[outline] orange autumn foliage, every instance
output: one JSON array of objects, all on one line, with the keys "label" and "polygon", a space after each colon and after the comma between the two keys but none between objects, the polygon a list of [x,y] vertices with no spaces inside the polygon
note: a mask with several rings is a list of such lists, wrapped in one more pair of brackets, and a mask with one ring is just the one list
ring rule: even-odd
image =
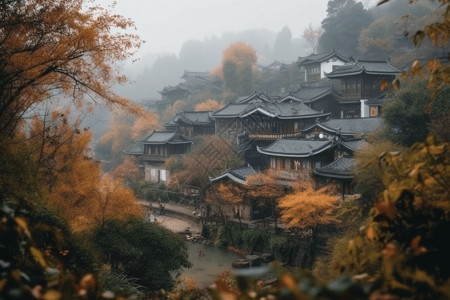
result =
[{"label": "orange autumn foliage", "polygon": [[313,188],[312,184],[308,184],[304,187],[296,188],[292,194],[287,195],[280,199],[279,204],[281,211],[281,219],[287,226],[293,228],[314,229],[319,225],[325,225],[337,220],[332,216],[332,212],[336,209],[339,198],[335,193],[331,187],[327,186],[321,188],[317,190]]},{"label": "orange autumn foliage", "polygon": [[124,83],[126,79],[114,65],[118,61],[123,61],[131,57],[141,42],[137,35],[123,32],[135,25],[131,20],[115,14],[99,6],[88,7],[89,3],[83,0],[45,1],[31,0],[29,1],[9,1],[3,4],[0,13],[1,26],[0,37],[0,58],[1,64],[0,71],[2,75],[0,81],[0,131],[10,136],[22,119],[24,113],[33,107],[58,95],[64,94],[71,98],[78,107],[88,103],[102,102],[111,107],[119,107],[131,113],[140,112],[130,101],[114,93],[111,88],[115,83]]},{"label": "orange autumn foliage", "polygon": [[231,44],[228,48],[223,51],[222,61],[220,65],[211,71],[211,75],[219,78],[224,79],[223,69],[224,65],[228,62],[232,62],[238,66],[242,66],[247,64],[252,66],[252,71],[257,72],[256,64],[257,62],[257,57],[256,50],[251,46],[243,42],[236,42]]},{"label": "orange autumn foliage", "polygon": [[224,107],[224,105],[220,103],[216,100],[212,99],[207,99],[205,102],[197,103],[194,110],[197,111],[216,111]]},{"label": "orange autumn foliage", "polygon": [[118,165],[115,169],[110,172],[109,174],[112,178],[116,180],[120,180],[124,182],[126,182],[130,180],[137,180],[143,177],[142,173],[139,169],[139,167],[134,157],[129,156],[127,157],[126,157],[122,164]]},{"label": "orange autumn foliage", "polygon": [[28,142],[33,159],[38,162],[39,176],[47,196],[49,205],[62,213],[67,219],[73,230],[77,231],[86,229],[97,222],[106,220],[111,217],[124,217],[128,215],[140,215],[140,209],[132,192],[127,188],[123,187],[123,181],[101,178],[100,163],[90,156],[89,146],[92,136],[91,131],[78,129],[79,119],[72,124],[69,123],[70,111],[65,109],[64,113],[54,112],[48,118],[34,117],[30,126]]}]

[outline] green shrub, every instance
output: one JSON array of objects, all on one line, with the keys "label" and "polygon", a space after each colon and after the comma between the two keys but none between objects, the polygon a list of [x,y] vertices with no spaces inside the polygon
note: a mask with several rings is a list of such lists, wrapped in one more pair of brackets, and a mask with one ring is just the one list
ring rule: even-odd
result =
[{"label": "green shrub", "polygon": [[270,234],[265,231],[258,229],[247,229],[242,231],[242,236],[243,244],[247,251],[251,254],[256,251],[262,252],[264,251],[268,241],[269,241],[269,235]]},{"label": "green shrub", "polygon": [[284,262],[289,263],[296,257],[295,253],[298,252],[299,248],[298,242],[295,241],[283,236],[272,236],[269,241],[269,245],[270,249],[273,253],[276,259]]}]

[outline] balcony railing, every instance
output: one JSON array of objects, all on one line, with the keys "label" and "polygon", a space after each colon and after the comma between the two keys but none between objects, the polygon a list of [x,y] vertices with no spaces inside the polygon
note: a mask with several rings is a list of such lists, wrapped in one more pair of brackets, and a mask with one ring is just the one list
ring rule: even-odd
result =
[{"label": "balcony railing", "polygon": [[143,158],[144,161],[152,161],[163,162],[169,157],[166,155],[160,155],[148,154],[144,154],[142,158]]}]

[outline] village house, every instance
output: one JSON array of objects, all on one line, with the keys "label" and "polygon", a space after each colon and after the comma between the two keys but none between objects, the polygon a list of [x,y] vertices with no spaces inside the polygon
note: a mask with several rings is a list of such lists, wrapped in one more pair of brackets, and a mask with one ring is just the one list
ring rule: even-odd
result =
[{"label": "village house", "polygon": [[[210,208],[208,215],[210,219],[213,214],[217,214],[217,210],[220,210],[228,218],[239,218],[245,220],[252,220],[259,212],[255,212],[255,208],[252,200],[248,197],[244,197],[241,203],[214,203],[214,195],[209,195],[212,197],[209,202]],[[247,182],[246,180],[248,176],[258,174],[250,165],[238,168],[228,169],[220,175],[213,177],[208,177],[212,184],[206,189],[205,194],[210,193],[212,187],[216,187],[220,184],[235,184],[244,188]]]},{"label": "village house", "polygon": [[250,96],[240,99],[236,103],[232,103],[213,113],[212,116],[215,120],[216,124],[216,134],[225,135],[235,135],[246,136],[251,139],[266,140],[274,140],[281,137],[295,136],[302,129],[314,123],[316,119],[325,119],[329,114],[313,110],[306,105],[299,99],[291,95],[289,95],[281,99],[274,99],[263,93],[255,93]]},{"label": "village house", "polygon": [[334,66],[332,71],[325,73],[326,77],[332,80],[333,90],[334,94],[340,114],[340,118],[355,118],[376,117],[380,115],[381,100],[386,96],[386,92],[381,89],[381,82],[390,82],[402,72],[396,68],[388,61],[379,61],[357,60],[348,62],[344,65],[338,65]]},{"label": "village house", "polygon": [[268,163],[268,167],[279,181],[285,181],[289,184],[299,180],[309,180],[313,178],[312,173],[315,168],[320,167],[334,160],[334,148],[336,144],[336,140],[320,139],[280,138],[268,146],[262,147],[257,146],[257,151],[266,156]]},{"label": "village house", "polygon": [[144,169],[145,179],[147,182],[158,183],[165,183],[169,181],[170,177],[170,171],[166,168],[165,163],[170,157],[179,156],[187,152],[192,144],[193,141],[174,131],[155,131],[148,136],[148,137],[141,141],[143,148],[142,159],[144,163]]},{"label": "village house", "polygon": [[345,139],[352,138],[363,137],[379,128],[382,124],[382,118],[359,118],[357,119],[328,119],[320,121],[319,120],[314,124],[309,127],[305,128],[301,132],[301,136],[307,139],[320,138],[331,139],[339,136]]},{"label": "village house", "polygon": [[182,135],[192,139],[204,135],[211,135],[215,133],[215,122],[211,115],[214,112],[210,111],[181,111],[169,122],[163,125],[169,131],[176,131]]},{"label": "village house", "polygon": [[325,73],[329,73],[333,70],[334,66],[343,65],[350,60],[350,59],[340,54],[333,49],[333,50],[326,52],[314,54],[304,57],[298,57],[297,64],[304,76],[301,81],[305,82],[305,85],[312,86],[319,86],[320,80],[326,78]]}]

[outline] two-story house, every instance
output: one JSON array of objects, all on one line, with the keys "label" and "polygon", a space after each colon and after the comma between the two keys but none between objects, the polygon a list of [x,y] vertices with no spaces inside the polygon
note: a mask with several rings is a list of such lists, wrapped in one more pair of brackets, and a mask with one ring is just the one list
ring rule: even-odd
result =
[{"label": "two-story house", "polygon": [[143,148],[142,159],[144,163],[145,180],[149,182],[157,183],[159,182],[164,183],[168,181],[170,176],[169,171],[165,166],[165,163],[168,158],[174,156],[178,156],[187,153],[193,141],[174,131],[155,131],[142,141]]},{"label": "two-story house", "polygon": [[332,80],[333,90],[340,112],[340,118],[363,118],[371,116],[378,116],[378,111],[374,108],[370,111],[369,102],[373,103],[373,107],[379,107],[379,100],[386,93],[381,88],[381,83],[384,81],[390,82],[402,72],[387,61],[379,61],[357,60],[348,62],[344,65],[334,66],[332,71],[325,73],[326,77]]},{"label": "two-story house", "polygon": [[165,129],[171,131],[178,131],[180,134],[189,138],[193,138],[204,135],[211,135],[215,133],[215,122],[211,115],[212,115],[213,111],[181,111],[169,122],[164,125]]},{"label": "two-story house", "polygon": [[350,60],[346,57],[340,54],[333,49],[333,50],[326,52],[314,54],[304,57],[298,57],[297,64],[301,71],[304,75],[304,81],[306,85],[313,86],[318,86],[320,80],[326,78],[325,73],[328,73],[332,71],[334,66],[343,65]]}]

